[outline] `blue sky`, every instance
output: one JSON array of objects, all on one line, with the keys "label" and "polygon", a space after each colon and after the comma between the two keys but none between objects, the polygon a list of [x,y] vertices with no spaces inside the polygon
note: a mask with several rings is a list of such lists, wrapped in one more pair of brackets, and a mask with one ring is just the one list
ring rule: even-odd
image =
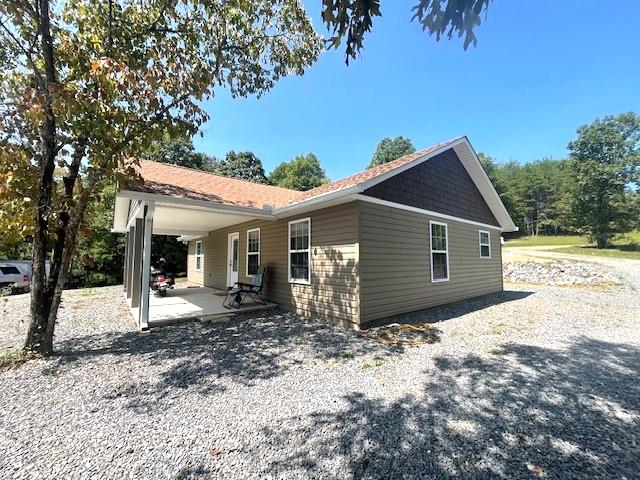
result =
[{"label": "blue sky", "polygon": [[[386,136],[407,135],[418,149],[461,135],[467,135],[476,149],[501,160],[529,161],[545,157],[562,157],[578,126],[604,115],[640,110],[640,2],[635,0],[604,2],[597,0],[494,0],[486,19],[477,31],[478,45],[464,52],[460,39],[436,41],[422,32],[418,24],[410,22],[412,1],[382,0],[383,17],[377,19],[360,58],[345,66],[342,51],[328,51],[301,77],[283,78],[271,92],[261,98],[232,99],[224,90],[204,106],[212,118],[202,129],[204,137],[193,140],[198,150],[221,157],[227,150],[252,151],[260,157],[268,173],[280,162],[304,153],[315,152],[330,178],[334,180],[366,168],[378,141]],[[307,0],[317,30],[324,32],[319,16],[320,0]]]}]

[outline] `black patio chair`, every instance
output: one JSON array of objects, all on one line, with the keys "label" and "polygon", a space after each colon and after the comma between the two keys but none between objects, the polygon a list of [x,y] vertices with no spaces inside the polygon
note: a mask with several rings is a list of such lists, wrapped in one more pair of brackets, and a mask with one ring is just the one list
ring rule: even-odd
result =
[{"label": "black patio chair", "polygon": [[228,292],[223,302],[223,306],[228,309],[235,308],[239,308],[243,304],[247,297],[257,303],[265,306],[267,302],[262,297],[264,286],[267,280],[269,270],[268,266],[262,266],[258,268],[258,273],[252,276],[252,283],[236,282],[232,288]]}]

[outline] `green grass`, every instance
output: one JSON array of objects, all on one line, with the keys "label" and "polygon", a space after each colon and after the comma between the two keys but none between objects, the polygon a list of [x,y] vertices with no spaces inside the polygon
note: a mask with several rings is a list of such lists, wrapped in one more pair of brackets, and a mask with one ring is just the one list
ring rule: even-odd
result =
[{"label": "green grass", "polygon": [[376,357],[370,361],[365,361],[362,366],[363,369],[368,369],[378,367],[384,364],[384,359],[383,359],[379,357]]},{"label": "green grass", "polygon": [[554,249],[554,252],[592,256],[597,256],[615,258],[633,259],[640,260],[640,245],[636,244],[624,244],[620,245],[614,245],[613,248],[602,249],[598,249],[592,246],[571,246]]},{"label": "green grass", "polygon": [[86,297],[94,297],[98,296],[100,292],[97,288],[91,288],[93,287],[89,288],[81,289],[80,294],[81,296]]},{"label": "green grass", "polygon": [[559,248],[552,248],[554,252],[562,253],[615,258],[634,259],[640,260],[640,231],[633,231],[612,241],[610,247],[605,249],[598,249],[585,237],[575,235],[569,236],[551,236],[523,237],[516,239],[506,241],[505,248],[514,247],[561,247]]},{"label": "green grass", "polygon": [[[585,247],[585,250],[594,245],[587,237],[576,235],[564,235],[562,236],[551,236],[523,237],[505,241],[505,248],[514,247],[539,247],[548,246],[553,247],[558,246]],[[613,240],[611,250],[621,251],[624,253],[637,251],[640,248],[636,245],[640,243],[640,231],[634,231]],[[611,256],[619,256],[622,258],[636,258],[635,256],[617,255],[614,252]],[[564,251],[567,253],[574,253],[563,248],[556,251]]]},{"label": "green grass", "polygon": [[636,230],[638,231],[631,232],[627,234],[625,234],[621,240],[621,242],[630,243],[640,243],[640,230]]},{"label": "green grass", "polygon": [[15,349],[4,350],[0,350],[0,370],[17,366],[29,360],[37,357],[37,355],[21,348],[13,348]]},{"label": "green grass", "polygon": [[506,240],[505,247],[521,247],[544,246],[584,245],[588,244],[588,240],[584,237],[576,235],[571,236],[552,236],[522,237],[511,240]]}]

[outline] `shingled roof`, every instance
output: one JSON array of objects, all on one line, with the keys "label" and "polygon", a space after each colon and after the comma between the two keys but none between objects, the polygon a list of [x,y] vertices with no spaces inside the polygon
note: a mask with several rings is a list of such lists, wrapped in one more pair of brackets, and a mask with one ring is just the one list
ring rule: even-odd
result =
[{"label": "shingled roof", "polygon": [[302,197],[304,192],[297,191],[219,175],[189,168],[146,160],[141,160],[139,171],[144,183],[140,185],[129,185],[129,190],[158,194],[188,199],[203,200],[225,204],[257,208],[262,208],[266,205],[271,205],[277,207],[283,206]]},{"label": "shingled roof", "polygon": [[458,142],[460,137],[450,141],[441,143],[408,155],[403,156],[394,161],[383,164],[336,181],[325,184],[305,192],[261,184],[234,178],[221,176],[211,173],[179,166],[145,160],[140,160],[140,173],[144,182],[140,185],[129,185],[129,190],[158,194],[188,199],[203,200],[225,204],[257,208],[262,208],[266,205],[272,205],[277,208],[365,183],[443,148]]},{"label": "shingled roof", "polygon": [[359,185],[376,178],[388,172],[390,172],[435,151],[445,147],[449,144],[453,145],[456,142],[460,140],[462,137],[441,143],[419,151],[401,157],[395,160],[360,172],[337,181],[325,184],[305,192],[302,198],[297,199],[297,201],[304,200],[328,193]]}]

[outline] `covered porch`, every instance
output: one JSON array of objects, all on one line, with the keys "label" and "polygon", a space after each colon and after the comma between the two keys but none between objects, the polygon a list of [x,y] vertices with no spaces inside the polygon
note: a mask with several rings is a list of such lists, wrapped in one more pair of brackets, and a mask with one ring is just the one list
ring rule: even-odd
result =
[{"label": "covered porch", "polygon": [[180,286],[168,291],[166,297],[158,297],[150,291],[151,251],[151,235],[172,235],[183,241],[206,237],[210,231],[255,219],[275,220],[270,208],[257,208],[133,191],[124,191],[117,194],[114,221],[114,231],[124,233],[126,239],[123,289],[134,319],[142,330],[158,325],[193,319],[207,320],[217,316],[227,316],[238,312],[274,308],[275,304],[246,303],[240,309],[223,307],[225,292],[202,286],[191,288]]},{"label": "covered porch", "polygon": [[[268,302],[264,305],[257,303],[247,303],[238,308],[227,309],[222,305],[226,295],[225,291],[215,289],[207,287],[193,287],[179,286],[167,292],[167,297],[160,297],[152,294],[149,299],[149,313],[148,319],[149,327],[160,326],[190,320],[197,320],[202,321],[223,319],[235,313],[246,312],[275,308],[276,304]],[[139,314],[139,307],[131,308],[135,319]]]}]

